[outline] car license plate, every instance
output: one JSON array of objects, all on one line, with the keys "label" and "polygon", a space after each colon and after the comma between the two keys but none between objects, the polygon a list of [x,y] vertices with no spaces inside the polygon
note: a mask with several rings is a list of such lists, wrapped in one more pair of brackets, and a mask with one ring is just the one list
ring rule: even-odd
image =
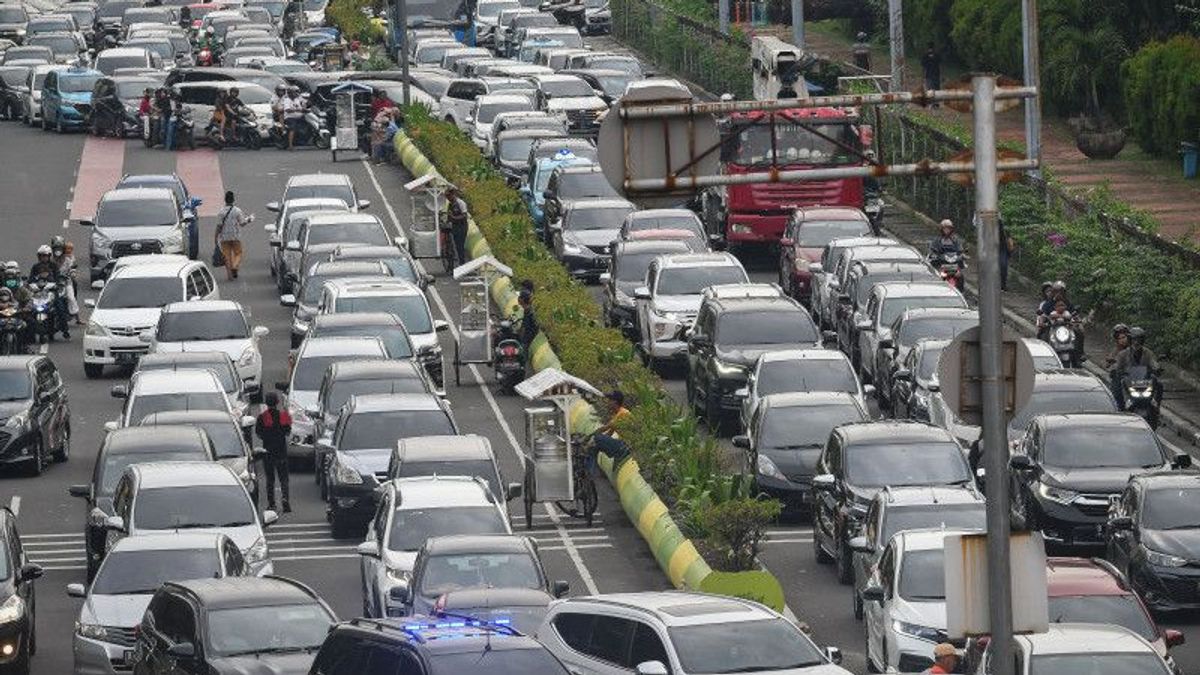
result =
[{"label": "car license plate", "polygon": [[126,649],[123,653],[123,661],[126,665],[131,664],[134,658],[135,650],[131,649]]},{"label": "car license plate", "polygon": [[130,352],[114,352],[115,363],[122,364],[135,363],[138,354]]}]

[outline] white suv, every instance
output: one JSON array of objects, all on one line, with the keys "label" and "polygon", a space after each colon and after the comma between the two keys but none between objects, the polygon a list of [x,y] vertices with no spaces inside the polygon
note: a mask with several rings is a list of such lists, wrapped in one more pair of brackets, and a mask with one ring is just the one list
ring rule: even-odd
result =
[{"label": "white suv", "polygon": [[652,366],[658,361],[684,358],[687,352],[687,344],[682,335],[683,330],[690,328],[699,310],[705,288],[715,285],[749,283],[748,275],[739,261],[729,253],[694,253],[659,256],[650,264],[644,285],[634,289],[637,321],[641,334],[638,346],[648,364]]},{"label": "white suv", "polygon": [[[210,370],[191,369],[169,370],[141,371],[134,374],[128,385],[114,385],[110,391],[112,397],[125,400],[119,421],[114,425],[121,427],[138,426],[145,417],[161,412],[207,410],[226,412],[231,415],[238,414],[231,407],[229,400],[216,374]],[[114,424],[110,421],[105,428],[113,428]]]},{"label": "white suv", "polygon": [[[1126,628],[1115,625],[1068,623],[1051,623],[1047,632],[1014,636],[1016,675],[1055,675],[1063,673],[1087,673],[1095,675],[1122,675],[1134,673],[1141,675],[1168,675],[1176,671],[1145,639]],[[990,648],[981,659],[977,675],[993,672]]]},{"label": "white suv", "polygon": [[173,303],[164,307],[155,332],[145,334],[143,340],[150,343],[152,353],[169,353],[201,350],[224,352],[232,359],[246,391],[252,398],[261,392],[262,359],[259,349],[259,340],[270,332],[265,326],[250,327],[244,310],[239,303],[227,300],[206,301]]},{"label": "white suv", "polygon": [[643,592],[572,598],[552,603],[535,637],[571,671],[596,675],[661,674],[775,672],[799,675],[849,675],[838,664],[841,654],[835,647],[822,651],[796,624],[759,603],[732,597],[680,592]]},{"label": "white suv", "polygon": [[418,552],[429,537],[474,534],[512,534],[511,527],[502,506],[492,494],[485,479],[477,477],[436,476],[394,479],[383,484],[377,510],[369,525],[365,540],[359,547],[364,613],[372,617],[401,616],[404,610],[404,592],[392,592],[399,587],[407,587],[411,582],[413,566]]},{"label": "white suv", "polygon": [[85,374],[89,378],[99,377],[105,365],[133,366],[139,356],[147,352],[150,346],[141,340],[142,333],[155,330],[163,307],[173,302],[219,299],[219,292],[212,274],[204,262],[185,260],[134,265],[124,267],[110,277],[97,299],[85,299],[84,305],[93,309],[83,340],[83,358]]}]

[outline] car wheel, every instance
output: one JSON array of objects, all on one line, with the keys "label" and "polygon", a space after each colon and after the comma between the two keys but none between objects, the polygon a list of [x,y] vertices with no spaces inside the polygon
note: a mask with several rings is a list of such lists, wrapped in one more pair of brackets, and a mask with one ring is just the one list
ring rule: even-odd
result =
[{"label": "car wheel", "polygon": [[101,377],[103,370],[103,364],[94,364],[84,363],[84,369],[85,375],[87,379],[95,379]]},{"label": "car wheel", "polygon": [[711,387],[706,389],[706,397],[704,403],[704,416],[707,421],[709,428],[714,435],[719,435],[722,425],[722,412],[720,406],[719,396],[715,395]]},{"label": "car wheel", "polygon": [[66,134],[66,130],[60,115],[60,117],[56,119],[56,123],[55,127],[56,133],[61,134]]},{"label": "car wheel", "polygon": [[853,613],[856,620],[862,620],[864,616],[864,607],[862,598],[857,591],[852,592],[853,604]]},{"label": "car wheel", "polygon": [[69,424],[64,430],[60,445],[55,454],[54,459],[58,462],[65,462],[69,460],[70,451],[71,433]]},{"label": "car wheel", "polygon": [[43,441],[39,438],[35,443],[32,455],[32,461],[30,465],[30,472],[33,477],[39,476],[43,473],[46,464],[44,454]]},{"label": "car wheel", "polygon": [[836,565],[837,577],[840,584],[847,585],[853,581],[853,571],[851,563],[851,552],[844,536],[838,536],[836,539],[837,543],[836,554]]},{"label": "car wheel", "polygon": [[821,546],[817,533],[814,530],[813,542],[814,552],[814,556],[818,564],[829,564],[833,562],[833,557],[826,553]]}]

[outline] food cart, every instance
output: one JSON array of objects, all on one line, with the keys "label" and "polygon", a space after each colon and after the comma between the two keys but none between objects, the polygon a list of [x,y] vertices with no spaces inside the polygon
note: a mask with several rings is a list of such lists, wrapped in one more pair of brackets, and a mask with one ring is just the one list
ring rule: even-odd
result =
[{"label": "food cart", "polygon": [[369,95],[374,91],[371,87],[355,82],[346,82],[330,89],[330,94],[335,98],[335,132],[331,140],[331,147],[332,158],[335,163],[338,159],[338,152],[354,151],[356,160],[361,157],[359,138],[359,123],[357,119],[355,100],[357,94],[365,94]]},{"label": "food cart", "polygon": [[404,187],[409,196],[412,222],[410,229],[410,252],[416,259],[437,259],[441,257],[441,220],[443,216],[443,208],[446,202],[444,196],[451,184],[434,171],[406,183]]},{"label": "food cart", "polygon": [[459,284],[460,307],[454,357],[455,384],[461,386],[461,366],[472,364],[491,364],[493,351],[489,288],[497,276],[512,276],[512,270],[491,256],[484,256],[472,260],[454,269],[453,277]]}]

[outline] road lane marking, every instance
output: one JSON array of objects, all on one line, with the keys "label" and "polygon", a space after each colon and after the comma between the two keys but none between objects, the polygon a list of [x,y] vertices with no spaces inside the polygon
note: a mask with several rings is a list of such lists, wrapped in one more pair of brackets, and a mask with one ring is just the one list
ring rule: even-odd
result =
[{"label": "road lane marking", "polygon": [[89,135],[85,141],[76,176],[69,216],[71,220],[90,219],[93,215],[93,211],[103,194],[114,187],[121,177],[125,152],[125,141],[120,139],[104,138]]},{"label": "road lane marking", "polygon": [[204,147],[186,152],[176,152],[176,173],[188,187],[189,193],[202,199],[203,203],[199,210],[198,216],[215,216],[224,204],[224,187],[221,173],[218,153],[210,148]]},{"label": "road lane marking", "polygon": [[15,495],[10,499],[9,510],[13,513],[14,517],[19,517],[20,510],[21,498],[19,495]]}]

